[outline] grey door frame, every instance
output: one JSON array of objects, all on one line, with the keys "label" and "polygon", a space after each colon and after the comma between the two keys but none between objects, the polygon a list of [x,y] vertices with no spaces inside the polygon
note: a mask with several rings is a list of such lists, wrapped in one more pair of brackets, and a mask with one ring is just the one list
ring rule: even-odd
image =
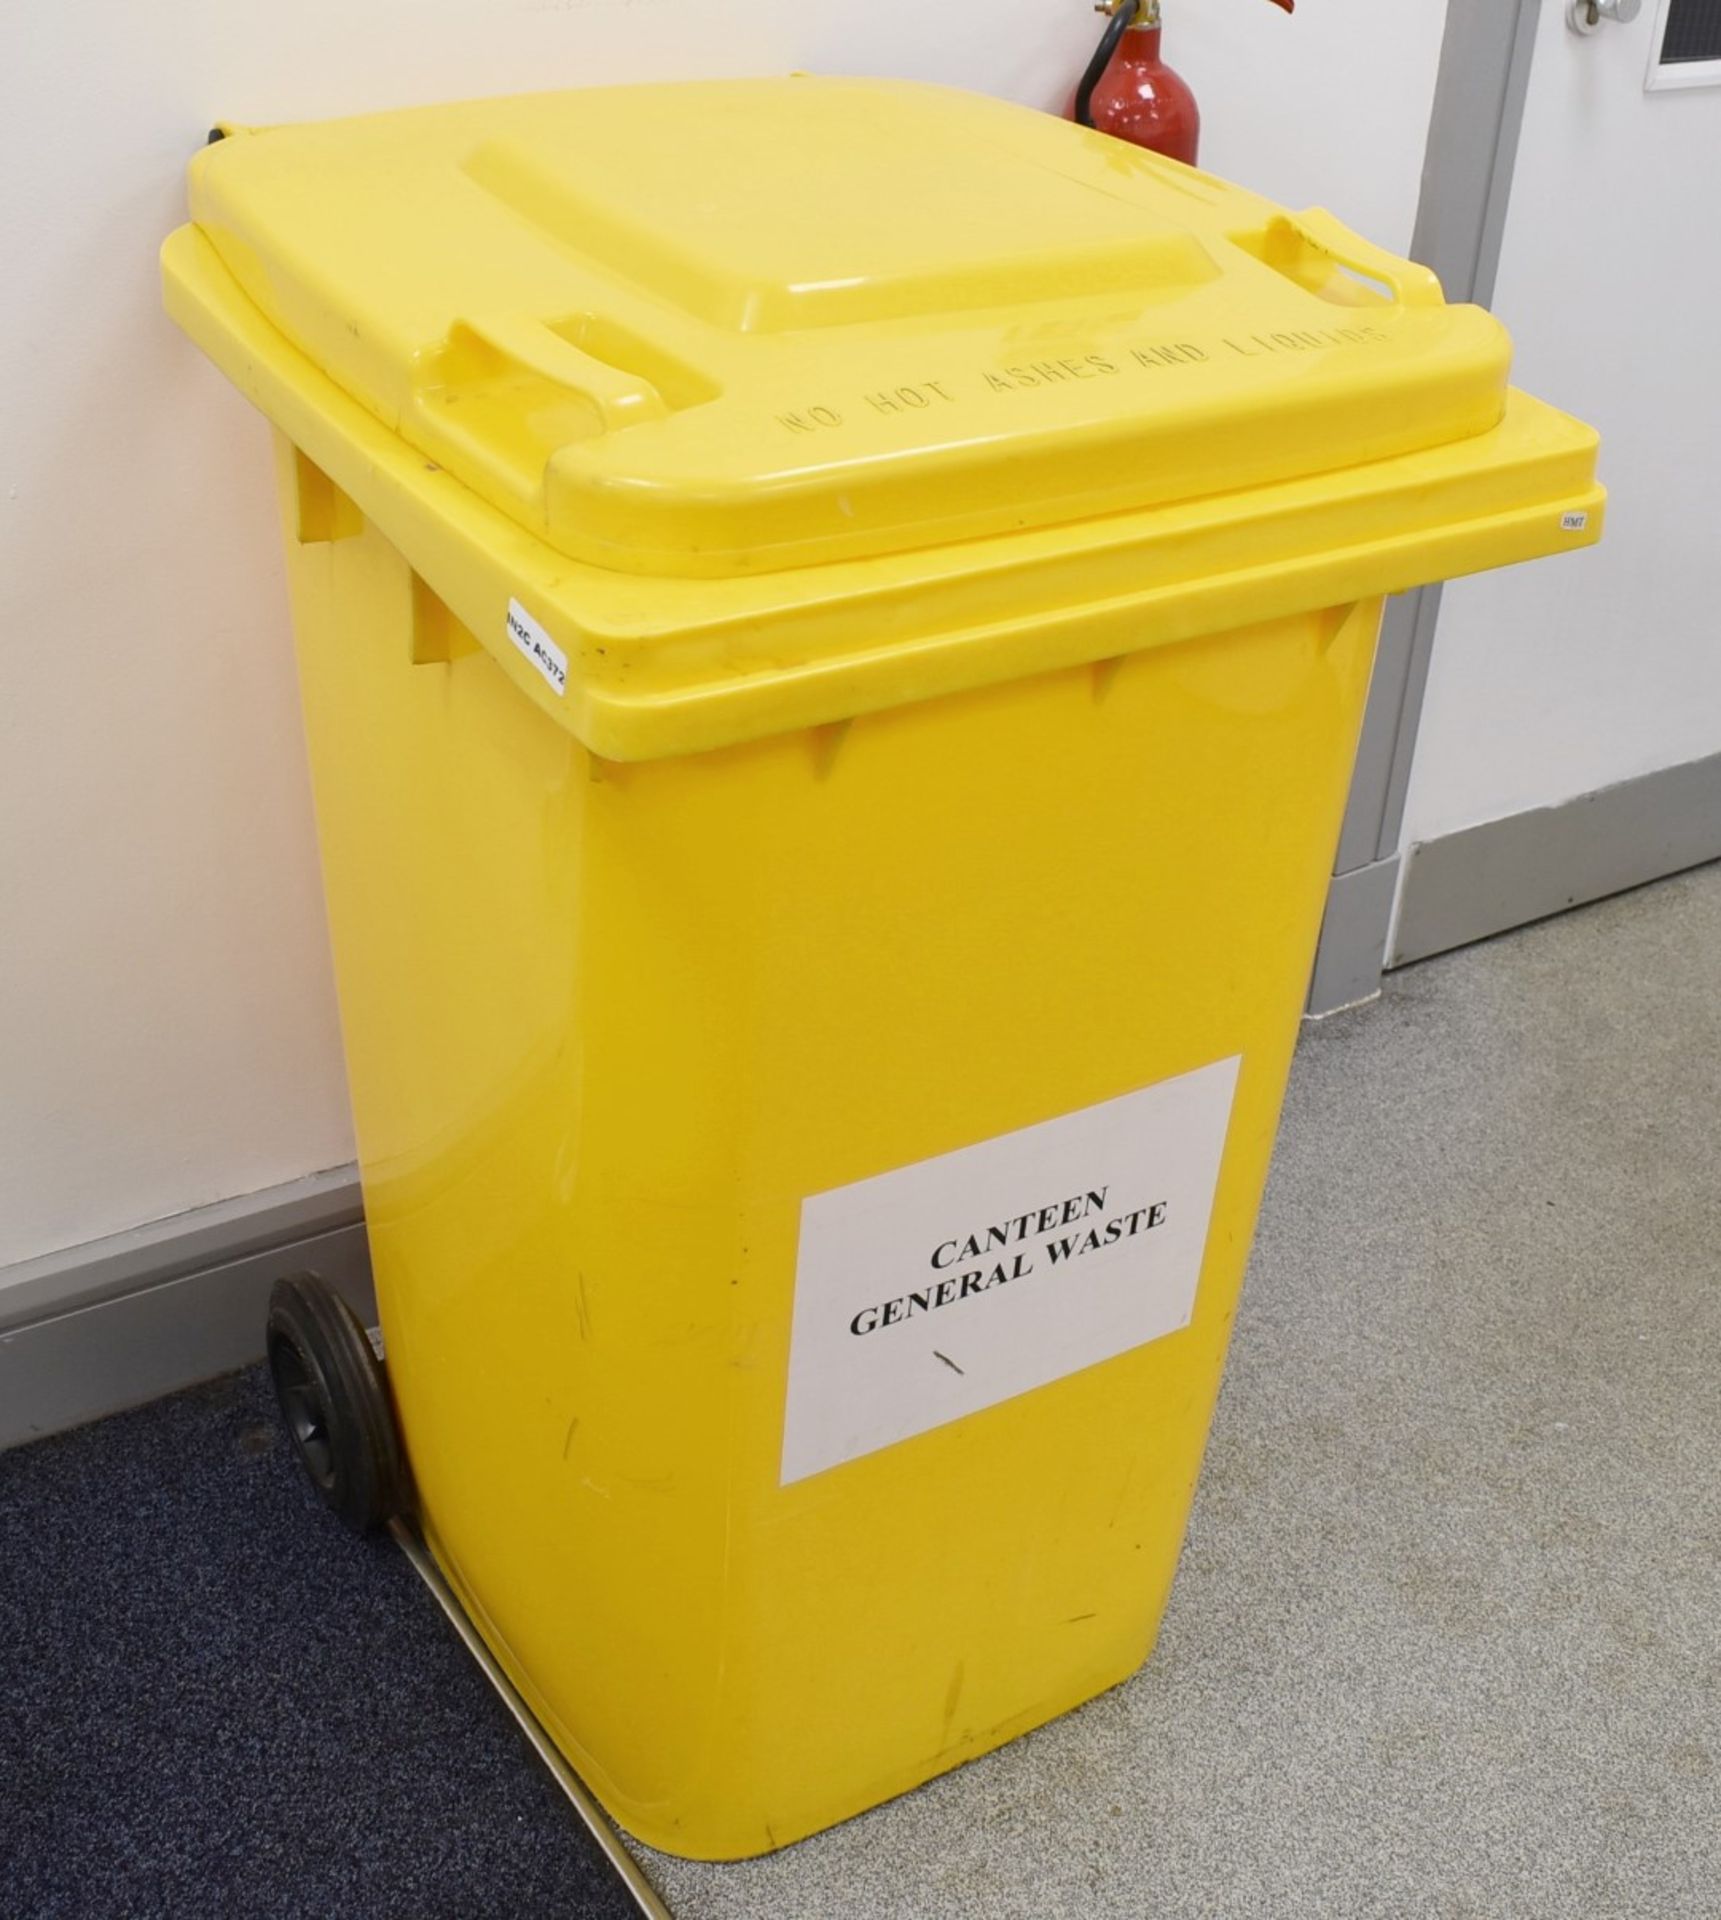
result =
[{"label": "grey door frame", "polygon": [[[1449,301],[1492,301],[1542,0],[1449,0],[1410,255],[1437,272]],[[1398,886],[1402,822],[1442,592],[1437,584],[1388,601],[1310,991],[1308,1011],[1316,1016],[1369,999],[1379,991]]]}]

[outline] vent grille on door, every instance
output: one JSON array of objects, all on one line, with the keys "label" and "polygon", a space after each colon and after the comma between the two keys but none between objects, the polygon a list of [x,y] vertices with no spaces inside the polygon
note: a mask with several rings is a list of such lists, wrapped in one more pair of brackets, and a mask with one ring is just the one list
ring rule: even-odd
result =
[{"label": "vent grille on door", "polygon": [[1667,0],[1664,33],[1658,63],[1664,67],[1686,63],[1721,60],[1721,0]]}]

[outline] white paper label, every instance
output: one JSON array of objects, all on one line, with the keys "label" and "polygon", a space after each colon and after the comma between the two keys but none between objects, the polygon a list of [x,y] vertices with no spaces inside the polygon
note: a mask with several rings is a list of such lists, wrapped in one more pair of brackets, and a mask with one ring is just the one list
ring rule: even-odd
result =
[{"label": "white paper label", "polygon": [[551,638],[546,630],[516,601],[511,599],[508,606],[507,627],[508,636],[519,651],[534,665],[545,680],[559,696],[565,696],[568,670],[567,656]]},{"label": "white paper label", "polygon": [[1111,1101],[805,1199],[802,1204],[781,1477],[791,1483],[991,1406],[1179,1330],[1191,1319],[1239,1064],[1231,1057]]},{"label": "white paper label", "polygon": [[1563,514],[1561,520],[1561,529],[1568,531],[1581,531],[1587,528],[1588,516],[1587,511],[1570,511]]}]

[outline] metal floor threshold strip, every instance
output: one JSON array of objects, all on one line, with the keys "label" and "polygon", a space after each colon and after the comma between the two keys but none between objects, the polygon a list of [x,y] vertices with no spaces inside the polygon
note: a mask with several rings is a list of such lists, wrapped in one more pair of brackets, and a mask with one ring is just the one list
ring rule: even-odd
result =
[{"label": "metal floor threshold strip", "polygon": [[389,1524],[392,1536],[428,1588],[536,1753],[550,1772],[646,1920],[673,1920],[672,1914],[626,1846],[593,1795],[566,1760],[486,1646],[422,1542],[406,1523],[397,1519]]}]

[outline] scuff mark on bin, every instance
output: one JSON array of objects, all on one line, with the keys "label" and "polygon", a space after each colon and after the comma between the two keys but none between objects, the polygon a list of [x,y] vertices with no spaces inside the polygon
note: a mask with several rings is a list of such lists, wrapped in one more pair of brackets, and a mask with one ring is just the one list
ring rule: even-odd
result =
[{"label": "scuff mark on bin", "polygon": [[589,1342],[591,1338],[591,1327],[585,1274],[581,1271],[577,1275],[576,1299],[575,1301],[581,1340]]},{"label": "scuff mark on bin", "polygon": [[808,736],[815,779],[823,780],[831,774],[839,752],[847,737],[852,723],[847,719],[811,728]]},{"label": "scuff mark on bin", "polygon": [[1093,662],[1090,670],[1092,695],[1096,704],[1104,701],[1112,686],[1123,664],[1122,655]]},{"label": "scuff mark on bin", "polygon": [[570,1420],[567,1427],[561,1452],[562,1459],[566,1461],[580,1423],[580,1417],[576,1414]]},{"label": "scuff mark on bin", "polygon": [[1123,1475],[1107,1526],[1108,1531],[1116,1528],[1121,1517],[1130,1491],[1135,1471],[1135,1464],[1132,1460]]},{"label": "scuff mark on bin", "polygon": [[965,1662],[957,1661],[944,1702],[943,1729],[940,1746],[948,1745],[953,1725],[965,1682]]},{"label": "scuff mark on bin", "polygon": [[933,1350],[933,1357],[940,1361],[947,1367],[954,1372],[965,1377],[966,1370],[956,1363],[941,1351]]},{"label": "scuff mark on bin", "polygon": [[646,1476],[623,1474],[616,1476],[623,1485],[648,1492],[668,1494],[676,1489],[676,1477],[672,1472],[658,1475]]}]

